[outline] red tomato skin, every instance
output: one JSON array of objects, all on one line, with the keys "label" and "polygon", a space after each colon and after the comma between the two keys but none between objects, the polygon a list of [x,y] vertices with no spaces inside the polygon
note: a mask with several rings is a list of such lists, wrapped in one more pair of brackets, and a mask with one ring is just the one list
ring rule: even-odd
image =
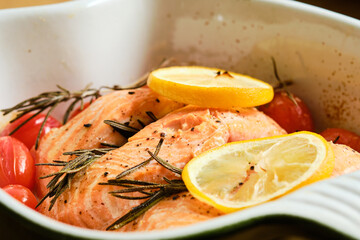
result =
[{"label": "red tomato skin", "polygon": [[[45,118],[45,114],[39,114],[28,122],[13,134],[11,136],[16,138],[22,142],[30,149],[35,145],[36,139],[42,123]],[[25,115],[19,119],[7,125],[1,133],[0,136],[7,136],[18,126],[28,118],[34,114],[30,113]],[[42,137],[49,132],[53,128],[61,127],[61,123],[51,116],[50,115],[45,124],[42,132],[40,137]]]},{"label": "red tomato skin", "polygon": [[293,95],[294,100],[296,101],[297,105],[290,99],[287,93],[283,91],[275,92],[273,100],[269,103],[265,105],[260,106],[259,109],[274,120],[285,130],[289,133],[292,133],[298,131],[314,131],[314,126],[310,111],[303,101],[299,98]]},{"label": "red tomato skin", "polygon": [[91,103],[90,102],[86,102],[83,104],[83,108],[81,110],[81,106],[80,106],[73,111],[71,113],[69,117],[69,121],[70,120],[76,116],[88,107]]},{"label": "red tomato skin", "polygon": [[27,206],[33,209],[35,209],[35,208],[37,204],[37,200],[33,193],[27,188],[21,185],[8,185],[6,186],[2,189],[13,197]]},{"label": "red tomato skin", "polygon": [[19,184],[31,189],[33,188],[35,181],[35,165],[34,160],[30,153],[28,149],[23,143],[18,140],[14,138],[9,136],[0,137],[0,187],[11,184]]},{"label": "red tomato skin", "polygon": [[360,136],[353,132],[344,129],[338,128],[329,128],[324,131],[320,133],[327,141],[333,141],[333,143],[336,139],[336,143],[346,145],[359,152],[360,152]]}]

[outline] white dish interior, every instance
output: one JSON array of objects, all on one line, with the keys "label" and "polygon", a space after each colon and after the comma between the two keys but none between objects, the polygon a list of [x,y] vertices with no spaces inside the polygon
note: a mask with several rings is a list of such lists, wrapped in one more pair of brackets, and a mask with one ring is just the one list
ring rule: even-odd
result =
[{"label": "white dish interior", "polygon": [[[285,80],[290,79],[295,83],[290,90],[303,98],[314,114],[317,128],[321,130],[327,127],[342,127],[360,133],[360,94],[360,52],[357,47],[360,43],[360,21],[314,7],[291,1],[279,0],[236,1],[204,0],[191,1],[143,0],[80,0],[59,4],[36,7],[4,10],[0,11],[0,74],[1,78],[0,99],[0,108],[10,107],[21,100],[41,92],[55,89],[57,84],[69,89],[80,89],[90,82],[93,86],[112,85],[129,85],[145,72],[157,66],[163,58],[174,58],[179,62],[187,62],[221,68],[250,75],[275,84],[271,60],[272,56],[276,61],[280,77]],[[143,234],[137,233],[124,234],[86,230],[59,223],[25,208],[0,191],[0,202],[26,219],[33,219],[46,228],[68,233],[69,235],[90,238],[114,239],[121,238],[166,238],[193,234],[245,220],[252,217],[273,213],[270,207],[278,201],[199,224],[181,229]],[[335,227],[336,222],[335,215],[323,221],[324,225],[330,226],[340,231],[345,228],[342,221]],[[358,209],[352,219],[354,223],[360,224],[360,214]],[[284,204],[281,210],[295,215],[300,213],[290,213],[291,206]],[[350,235],[360,237],[360,232],[347,229]],[[354,200],[360,193],[349,198]],[[359,173],[355,173],[355,178],[359,178]]]}]

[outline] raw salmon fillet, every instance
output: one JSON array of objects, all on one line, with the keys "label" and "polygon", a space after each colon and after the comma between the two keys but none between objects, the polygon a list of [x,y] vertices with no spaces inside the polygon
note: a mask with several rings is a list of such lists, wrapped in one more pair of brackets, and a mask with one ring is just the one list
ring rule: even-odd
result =
[{"label": "raw salmon fillet", "polygon": [[[139,129],[142,128],[138,120],[145,124],[148,124],[153,121],[145,112],[150,111],[159,119],[166,114],[174,110],[184,106],[185,105],[173,101],[159,95],[152,91],[147,87],[143,87],[138,89],[116,91],[101,97],[93,103],[65,125],[60,128],[54,129],[41,139],[40,146],[36,153],[36,163],[47,163],[57,159],[65,161],[69,161],[69,156],[63,156],[62,153],[79,149],[83,149],[100,148],[100,142],[118,145],[124,144],[127,140],[121,134],[114,132],[113,128],[108,125],[103,123],[104,120],[114,120],[121,123],[127,123],[131,126]],[[42,166],[37,167],[37,179],[46,172],[54,172],[58,171],[58,167]],[[45,186],[49,179],[46,179],[36,186],[38,195],[43,196],[48,191]],[[85,127],[84,124],[91,124],[91,127]]]},{"label": "raw salmon fillet", "polygon": [[335,164],[332,176],[333,177],[339,176],[344,174],[353,172],[360,169],[360,153],[349,147],[345,145],[339,144],[335,144],[331,143],[335,156]]},{"label": "raw salmon fillet", "polygon": [[[107,193],[121,188],[116,186],[99,185],[99,183],[115,178],[119,173],[144,161],[150,157],[147,151],[154,152],[160,138],[164,136],[164,141],[158,156],[175,166],[182,169],[189,160],[205,151],[229,142],[284,134],[287,133],[269,117],[253,108],[234,111],[202,108],[193,106],[189,106],[179,109],[152,123],[130,138],[126,144],[119,148],[108,153],[93,163],[90,167],[76,174],[67,190],[58,198],[52,210],[48,212],[49,204],[49,198],[39,207],[39,211],[53,218],[66,223],[82,227],[103,230],[134,207],[145,200],[130,200],[120,199],[112,196]],[[161,201],[140,218],[118,230],[121,231],[145,231],[157,229],[172,228],[199,222],[223,214],[209,205],[200,202],[188,193],[184,192]],[[170,179],[180,179],[179,175],[171,172],[152,160],[148,165],[128,175],[125,179],[130,179],[160,183],[164,182],[163,177]],[[59,157],[63,149],[52,144],[56,136],[49,135],[43,140],[39,155],[40,162],[47,162]],[[42,167],[39,170],[39,177],[54,172],[56,168]],[[94,138],[106,129],[99,122],[95,127],[102,128],[89,137]],[[69,124],[74,125],[83,125],[84,114]],[[44,190],[48,180],[39,180],[38,185]],[[83,136],[80,141],[86,141],[87,137]],[[76,136],[78,132],[74,131],[72,137]],[[42,197],[47,191],[41,191]]]}]

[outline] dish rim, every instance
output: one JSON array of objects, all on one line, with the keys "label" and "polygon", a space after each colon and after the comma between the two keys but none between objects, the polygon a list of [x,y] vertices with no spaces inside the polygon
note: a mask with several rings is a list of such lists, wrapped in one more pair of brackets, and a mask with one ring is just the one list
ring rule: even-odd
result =
[{"label": "dish rim", "polygon": [[[209,220],[206,224],[202,223],[197,224],[176,229],[159,231],[129,233],[100,231],[82,228],[62,223],[34,211],[15,201],[2,190],[0,192],[0,205],[8,211],[14,213],[19,217],[41,228],[57,234],[78,238],[95,239],[122,239],[120,238],[133,239],[176,238],[189,237],[219,229],[219,228],[213,228],[213,222],[223,222],[227,215],[215,219]],[[321,17],[325,19],[348,25],[360,30],[360,20],[338,13],[307,4],[290,0],[257,0],[253,2],[263,2],[278,6]],[[115,0],[77,0],[53,4],[0,10],[0,17],[10,16],[15,17],[24,13],[33,13],[55,11],[60,12],[69,8],[91,8],[103,3]],[[254,221],[250,219],[247,221],[239,222],[235,222],[231,225],[238,225],[245,224],[249,221]],[[221,225],[220,228],[224,227],[228,225]],[[211,220],[211,224],[207,223]],[[260,215],[260,218],[265,217]]]}]

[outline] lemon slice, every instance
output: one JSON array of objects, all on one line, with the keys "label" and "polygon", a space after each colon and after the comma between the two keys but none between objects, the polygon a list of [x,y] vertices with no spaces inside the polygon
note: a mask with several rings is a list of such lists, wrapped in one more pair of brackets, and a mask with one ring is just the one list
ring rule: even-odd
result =
[{"label": "lemon slice", "polygon": [[154,91],[161,95],[178,102],[195,105],[203,107],[207,107],[231,109],[237,109],[243,107],[252,107],[264,104],[270,102],[274,95],[272,86],[264,82],[248,76],[219,69],[195,66],[180,66],[176,67],[161,68],[152,72],[149,76],[147,84]]},{"label": "lemon slice", "polygon": [[281,196],[288,192],[310,183],[326,178],[330,176],[334,167],[334,155],[331,148],[326,140],[317,134],[309,132],[300,132],[292,134],[253,140],[230,143],[204,153],[191,160],[185,167],[182,174],[182,178],[191,194],[200,200],[209,204],[225,212],[232,212],[244,208],[260,204]]}]

